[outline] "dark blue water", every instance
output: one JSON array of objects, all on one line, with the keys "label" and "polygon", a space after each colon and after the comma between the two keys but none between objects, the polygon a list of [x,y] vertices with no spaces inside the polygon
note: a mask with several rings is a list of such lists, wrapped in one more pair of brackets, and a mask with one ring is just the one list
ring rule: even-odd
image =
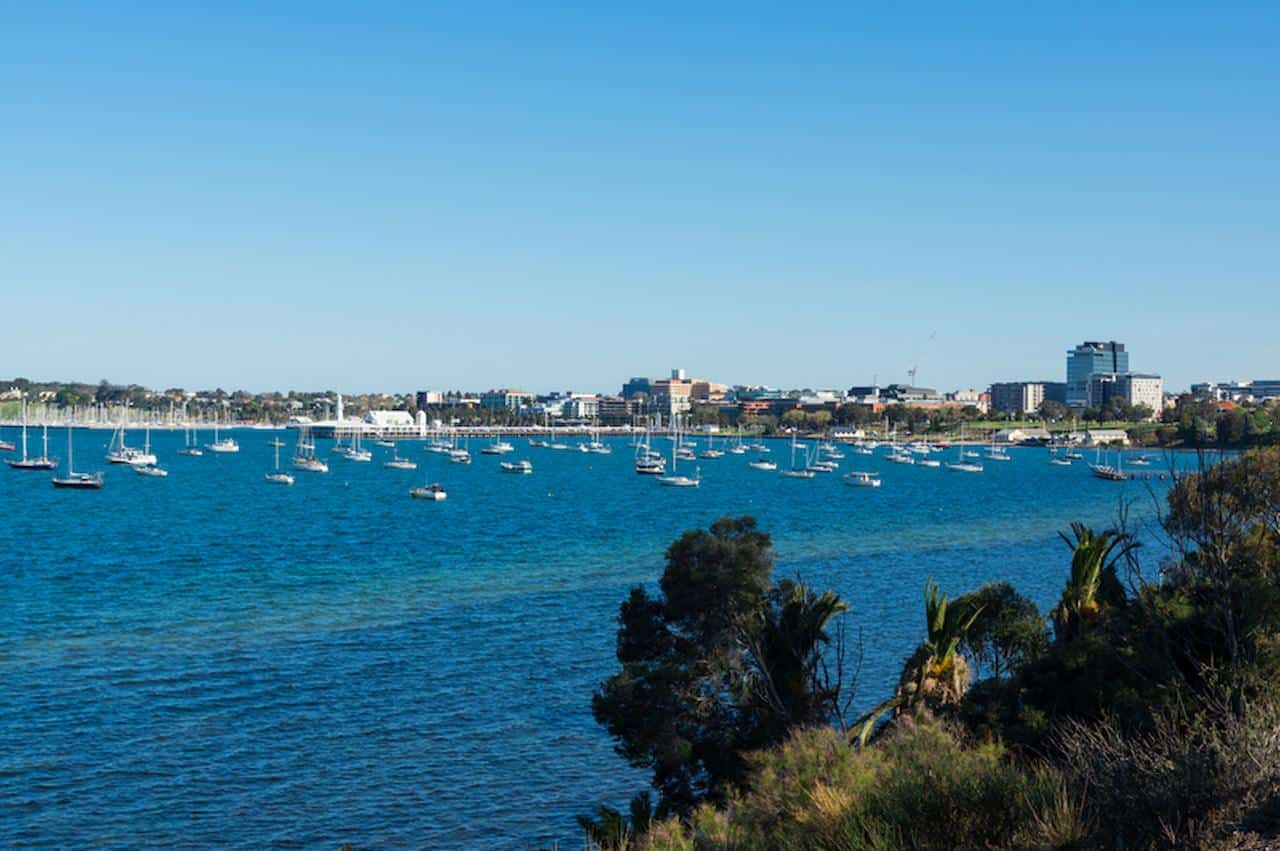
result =
[{"label": "dark blue water", "polygon": [[[1056,532],[1075,519],[1101,525],[1114,520],[1121,495],[1135,500],[1135,517],[1151,517],[1152,499],[1145,484],[1096,481],[1084,468],[1050,467],[1043,450],[1014,450],[1014,460],[968,476],[850,455],[842,467],[880,468],[885,482],[880,490],[846,488],[835,475],[804,482],[748,469],[742,455],[701,462],[701,489],[668,489],[631,472],[631,450],[618,440],[612,457],[517,447],[537,468],[533,476],[500,475],[495,457],[480,456],[467,468],[403,443],[420,468],[408,473],[367,464],[332,459],[330,475],[301,473],[294,488],[266,485],[270,433],[242,432],[239,456],[180,457],[181,434],[152,435],[169,478],[148,479],[102,461],[106,432],[77,435],[77,469],[107,471],[103,492],[57,492],[44,474],[0,470],[0,840],[5,845],[132,847],[147,844],[325,847],[347,840],[360,847],[506,847],[580,843],[573,817],[600,802],[621,803],[645,785],[644,775],[628,769],[590,717],[590,692],[612,669],[616,609],[631,584],[655,580],[670,539],[726,513],[753,513],[775,538],[779,570],[844,594],[865,640],[861,704],[885,697],[922,630],[921,592],[928,575],[954,593],[1005,577],[1045,605],[1057,598],[1069,561]],[[429,478],[446,483],[450,498],[441,504],[410,500],[407,489]]]}]

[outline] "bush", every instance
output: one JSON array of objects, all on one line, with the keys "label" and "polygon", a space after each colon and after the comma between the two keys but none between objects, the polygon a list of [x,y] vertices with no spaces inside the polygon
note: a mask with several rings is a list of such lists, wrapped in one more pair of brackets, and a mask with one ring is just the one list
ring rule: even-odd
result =
[{"label": "bush", "polygon": [[653,849],[717,848],[732,849],[960,849],[1081,847],[1087,833],[1079,806],[1065,793],[1061,776],[1050,768],[1020,766],[997,744],[967,746],[952,732],[933,720],[900,719],[873,747],[853,749],[838,732],[823,727],[798,733],[782,746],[751,755],[750,787],[720,812],[703,806],[684,827],[666,822],[649,834],[643,847]]}]

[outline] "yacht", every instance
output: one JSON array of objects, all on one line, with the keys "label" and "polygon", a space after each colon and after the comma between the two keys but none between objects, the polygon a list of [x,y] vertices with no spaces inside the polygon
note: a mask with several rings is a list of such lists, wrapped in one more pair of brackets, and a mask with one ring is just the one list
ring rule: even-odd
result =
[{"label": "yacht", "polygon": [[960,451],[956,461],[945,464],[945,469],[952,472],[975,473],[980,473],[984,472],[984,467],[980,464],[968,459],[977,457],[977,453],[963,450],[964,428],[963,423],[961,426],[960,439],[957,447]]},{"label": "yacht", "polygon": [[709,459],[715,459],[723,457],[725,452],[715,447],[714,436],[709,436],[707,448],[698,453],[698,458]]},{"label": "yacht", "polygon": [[660,485],[668,487],[679,487],[683,488],[698,487],[700,483],[700,470],[695,467],[695,475],[690,477],[676,473],[680,456],[681,436],[679,425],[677,424],[672,446],[672,470],[670,474],[658,476],[657,480]]},{"label": "yacht", "polygon": [[985,460],[1002,461],[1010,461],[1012,460],[1008,453],[1007,449],[997,446],[993,432],[991,442],[984,456]]},{"label": "yacht", "polygon": [[290,486],[294,484],[295,480],[291,474],[284,472],[280,469],[280,449],[282,442],[274,439],[271,443],[274,449],[275,469],[265,474],[264,479],[267,483]]},{"label": "yacht", "polygon": [[863,471],[852,471],[843,475],[843,482],[847,485],[853,487],[863,487],[876,488],[880,487],[882,483],[878,473]]},{"label": "yacht", "polygon": [[411,460],[399,458],[394,442],[392,443],[393,451],[393,458],[382,465],[387,469],[410,470],[417,470],[417,464]]},{"label": "yacht", "polygon": [[1150,466],[1151,462],[1149,457],[1143,453],[1129,460],[1130,466]]},{"label": "yacht", "polygon": [[68,470],[66,475],[62,477],[54,476],[50,481],[55,488],[69,489],[92,490],[101,489],[105,483],[101,472],[90,473],[78,473],[74,471],[72,445],[72,429],[68,426],[67,431]]},{"label": "yacht", "polygon": [[395,448],[397,443],[393,440],[382,438],[374,440],[375,445],[386,448]]},{"label": "yacht", "polygon": [[939,468],[941,465],[941,461],[937,459],[922,458],[916,461],[916,465],[931,468]]},{"label": "yacht", "polygon": [[792,436],[791,453],[791,468],[780,472],[782,476],[790,478],[811,479],[816,477],[816,472],[806,467],[798,467],[796,460],[796,454],[799,447],[794,432]]},{"label": "yacht", "polygon": [[527,460],[521,460],[514,462],[500,462],[500,470],[505,473],[520,474],[528,475],[533,473],[533,464]]},{"label": "yacht", "polygon": [[1120,465],[1122,457],[1121,453],[1117,452],[1117,466],[1109,465],[1109,452],[1106,456],[1102,455],[1103,450],[1099,448],[1096,454],[1095,463],[1088,466],[1093,476],[1110,481],[1124,481],[1129,478]]},{"label": "yacht", "polygon": [[434,483],[423,486],[414,488],[410,490],[410,494],[411,498],[432,501],[442,501],[447,499],[447,493],[442,485],[438,483]]},{"label": "yacht", "polygon": [[762,458],[758,458],[748,462],[748,467],[756,470],[765,471],[777,471],[777,463]]},{"label": "yacht", "polygon": [[215,419],[214,428],[214,442],[205,446],[209,451],[216,454],[232,454],[240,452],[239,444],[231,437],[225,438],[220,438],[218,424]]},{"label": "yacht", "polygon": [[481,454],[486,455],[502,455],[510,453],[514,451],[514,447],[511,443],[495,438],[491,444],[481,449]]},{"label": "yacht", "polygon": [[167,477],[168,473],[167,471],[155,464],[136,464],[131,465],[134,472],[140,475],[150,477]]},{"label": "yacht", "polygon": [[148,446],[146,451],[127,446],[123,422],[113,434],[106,458],[111,464],[136,465],[157,464],[157,457],[149,451],[149,429],[148,433]]},{"label": "yacht", "polygon": [[28,449],[27,408],[24,400],[22,411],[22,432],[21,437],[22,457],[18,459],[6,459],[6,463],[13,469],[39,471],[56,469],[58,465],[57,459],[49,456],[48,451],[48,436],[47,425],[43,425],[42,438],[42,454],[37,457],[29,457]]},{"label": "yacht", "polygon": [[314,444],[311,439],[310,430],[306,425],[299,428],[295,452],[292,461],[293,467],[307,472],[326,473],[330,471],[327,463],[316,457]]},{"label": "yacht", "polygon": [[199,457],[203,455],[203,451],[198,444],[198,435],[194,428],[184,427],[184,445],[181,449],[177,450],[177,454],[185,456]]},{"label": "yacht", "polygon": [[335,449],[340,455],[351,461],[366,463],[372,461],[372,452],[363,448],[362,449],[359,430],[352,430],[350,441],[346,446]]},{"label": "yacht", "polygon": [[651,446],[651,432],[647,427],[643,435],[637,442],[635,454],[635,473],[642,475],[652,475],[659,476],[665,473],[665,462],[661,454],[653,450]]}]

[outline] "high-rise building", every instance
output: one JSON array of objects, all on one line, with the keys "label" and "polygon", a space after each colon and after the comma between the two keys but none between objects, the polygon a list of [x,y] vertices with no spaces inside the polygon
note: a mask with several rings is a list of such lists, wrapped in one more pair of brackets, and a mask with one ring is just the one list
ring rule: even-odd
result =
[{"label": "high-rise building", "polygon": [[1044,382],[997,382],[990,386],[990,407],[993,411],[1018,415],[1022,415],[1036,412],[1046,397]]},{"label": "high-rise building", "polygon": [[1123,344],[1113,341],[1104,342],[1086,341],[1067,352],[1066,403],[1073,407],[1084,407],[1090,404],[1089,396],[1090,380],[1096,374],[1120,375],[1129,373],[1129,355]]}]

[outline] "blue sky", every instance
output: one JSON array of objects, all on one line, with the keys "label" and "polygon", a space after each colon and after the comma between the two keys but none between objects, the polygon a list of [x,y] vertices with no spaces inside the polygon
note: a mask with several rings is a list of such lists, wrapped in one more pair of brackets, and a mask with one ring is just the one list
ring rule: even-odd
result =
[{"label": "blue sky", "polygon": [[1280,377],[1280,272],[1280,4],[1182,3],[980,4],[916,3],[909,12],[862,4],[755,4],[308,4],[12,4],[0,14],[0,313],[0,376],[132,381],[158,386],[391,390],[502,386],[613,391],[627,375],[662,374],[673,365],[725,382],[820,387],[901,380],[918,363],[920,383],[948,389],[1002,380],[1061,377],[1066,348],[1084,338],[1125,340],[1135,369],[1162,372],[1174,388],[1201,379]]}]

